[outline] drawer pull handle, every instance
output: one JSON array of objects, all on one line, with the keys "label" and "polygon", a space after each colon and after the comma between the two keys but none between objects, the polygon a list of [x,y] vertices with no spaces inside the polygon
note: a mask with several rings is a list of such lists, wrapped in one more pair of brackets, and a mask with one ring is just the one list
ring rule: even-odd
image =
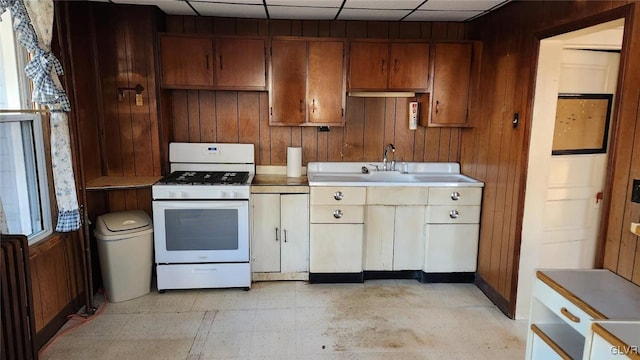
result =
[{"label": "drawer pull handle", "polygon": [[571,313],[567,308],[563,307],[561,309],[561,313],[573,322],[578,323],[580,322],[580,318],[577,316]]},{"label": "drawer pull handle", "polygon": [[344,196],[342,192],[341,191],[337,191],[333,196],[335,200],[339,201],[342,200]]},{"label": "drawer pull handle", "polygon": [[452,192],[451,195],[451,199],[455,201],[456,201],[460,199],[460,193],[456,191],[457,192]]},{"label": "drawer pull handle", "polygon": [[457,219],[459,216],[459,212],[456,210],[451,210],[449,213],[450,218],[453,219]]},{"label": "drawer pull handle", "polygon": [[343,214],[342,210],[338,209],[336,210],[335,210],[333,214],[334,218],[338,219],[342,218]]}]

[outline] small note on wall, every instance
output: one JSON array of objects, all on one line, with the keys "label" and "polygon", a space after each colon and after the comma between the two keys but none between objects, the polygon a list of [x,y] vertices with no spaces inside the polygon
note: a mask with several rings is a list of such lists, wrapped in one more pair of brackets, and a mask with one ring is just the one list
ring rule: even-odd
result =
[{"label": "small note on wall", "polygon": [[554,155],[606,153],[613,94],[559,94],[557,104],[552,153]]}]

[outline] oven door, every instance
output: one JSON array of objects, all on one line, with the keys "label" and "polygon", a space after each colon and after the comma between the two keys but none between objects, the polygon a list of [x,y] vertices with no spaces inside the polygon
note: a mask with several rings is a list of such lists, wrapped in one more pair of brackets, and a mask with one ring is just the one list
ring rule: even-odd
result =
[{"label": "oven door", "polygon": [[224,262],[249,262],[249,217],[248,200],[240,200],[218,201],[213,200],[199,201],[189,201],[175,200],[171,201],[155,200],[153,204],[155,259],[157,263],[201,263]]}]

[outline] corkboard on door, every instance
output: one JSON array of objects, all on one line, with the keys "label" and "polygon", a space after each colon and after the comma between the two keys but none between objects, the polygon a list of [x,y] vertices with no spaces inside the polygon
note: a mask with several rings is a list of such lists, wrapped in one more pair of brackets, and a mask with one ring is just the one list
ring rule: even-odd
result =
[{"label": "corkboard on door", "polygon": [[606,153],[613,94],[559,94],[558,98],[552,150],[552,155]]}]

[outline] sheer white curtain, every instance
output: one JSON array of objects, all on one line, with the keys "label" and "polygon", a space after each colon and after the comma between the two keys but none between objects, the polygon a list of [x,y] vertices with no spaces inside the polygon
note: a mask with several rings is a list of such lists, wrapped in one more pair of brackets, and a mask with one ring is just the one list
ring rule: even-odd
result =
[{"label": "sheer white curtain", "polygon": [[73,171],[67,113],[70,109],[70,104],[67,96],[57,76],[64,74],[60,63],[50,51],[54,11],[53,0],[0,0],[0,14],[9,9],[12,16],[19,43],[28,50],[31,55],[31,60],[25,69],[26,75],[32,79],[34,88],[32,98],[34,102],[47,106],[51,112],[50,120],[51,124],[51,151],[55,193],[59,211],[56,231],[63,232],[73,231],[80,228],[80,218]]}]

